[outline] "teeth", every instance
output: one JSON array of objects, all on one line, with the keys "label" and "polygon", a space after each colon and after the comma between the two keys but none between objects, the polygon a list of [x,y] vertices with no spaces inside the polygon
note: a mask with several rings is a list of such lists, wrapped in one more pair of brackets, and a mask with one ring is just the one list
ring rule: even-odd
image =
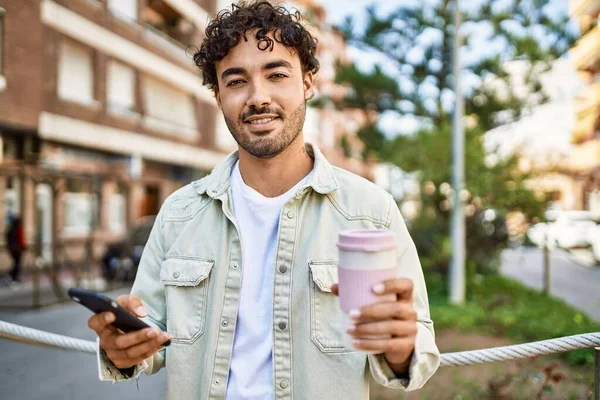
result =
[{"label": "teeth", "polygon": [[275,119],[273,118],[263,118],[265,119],[261,119],[250,121],[250,123],[255,125],[258,124],[264,124],[269,122]]}]

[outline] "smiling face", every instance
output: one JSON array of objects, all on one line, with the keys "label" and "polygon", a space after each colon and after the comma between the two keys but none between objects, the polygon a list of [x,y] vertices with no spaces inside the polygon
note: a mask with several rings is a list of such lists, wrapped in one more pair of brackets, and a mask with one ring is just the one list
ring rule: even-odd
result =
[{"label": "smiling face", "polygon": [[[304,123],[306,108],[306,100],[312,94],[313,76],[311,72],[303,73],[300,60],[293,50],[274,40],[272,49],[261,50],[254,31],[246,32],[247,42],[243,39],[220,61],[216,63],[218,87],[215,91],[217,101],[223,113],[227,126],[240,147],[240,151],[244,151],[258,158],[273,158],[282,152],[299,137]],[[273,35],[269,32],[268,36],[273,40]]]}]

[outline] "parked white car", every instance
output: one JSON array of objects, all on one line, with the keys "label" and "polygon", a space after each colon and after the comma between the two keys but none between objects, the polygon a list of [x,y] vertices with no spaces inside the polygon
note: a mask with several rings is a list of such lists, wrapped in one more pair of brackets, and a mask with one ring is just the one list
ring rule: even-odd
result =
[{"label": "parked white car", "polygon": [[527,236],[532,243],[539,247],[543,247],[547,229],[548,229],[548,224],[544,223],[537,223],[529,228],[527,231]]},{"label": "parked white car", "polygon": [[590,231],[590,242],[591,246],[590,249],[597,263],[600,264],[600,225],[596,225],[594,229]]},{"label": "parked white car", "polygon": [[537,224],[530,228],[528,232],[528,236],[533,243],[539,246],[543,246],[546,235],[550,247],[558,247],[567,249],[592,246],[598,231],[598,226],[595,221],[597,216],[588,211],[548,211],[545,216],[550,222]]}]

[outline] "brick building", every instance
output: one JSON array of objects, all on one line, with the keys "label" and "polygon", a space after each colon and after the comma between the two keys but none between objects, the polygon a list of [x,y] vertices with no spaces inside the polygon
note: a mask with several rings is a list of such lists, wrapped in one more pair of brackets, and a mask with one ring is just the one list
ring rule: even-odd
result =
[{"label": "brick building", "polygon": [[[156,214],[164,199],[180,186],[207,173],[236,146],[210,93],[204,86],[191,58],[193,46],[200,43],[207,21],[216,11],[231,5],[231,1],[215,0],[0,0],[0,232],[4,232],[8,215],[22,215],[28,244],[42,243],[42,255],[50,261],[66,253],[71,260],[85,257],[84,244],[91,239],[97,257],[107,242],[117,239],[140,217]],[[360,125],[360,116],[351,118],[352,112],[311,109],[307,111],[305,134],[308,140],[319,144],[333,163],[365,176],[370,177],[370,167],[358,159],[361,143],[351,135]],[[323,9],[313,1],[298,0],[300,7],[313,13],[322,69],[318,79],[319,90],[341,90],[333,84],[334,62],[346,56],[343,39],[326,25]],[[340,147],[341,135],[349,135],[352,154],[344,154]],[[8,257],[2,250],[3,236],[0,240],[0,270],[8,268]]]},{"label": "brick building", "polygon": [[163,200],[178,187],[203,175],[222,159],[229,150],[217,144],[215,125],[217,110],[212,94],[204,87],[187,47],[199,43],[209,16],[215,12],[215,0],[0,0],[0,136],[1,140],[0,187],[0,231],[4,231],[6,215],[22,215],[28,243],[43,242],[43,255],[50,260],[61,247],[74,259],[82,257],[83,243],[92,235],[98,252],[106,242],[120,236],[138,218],[156,213]]}]

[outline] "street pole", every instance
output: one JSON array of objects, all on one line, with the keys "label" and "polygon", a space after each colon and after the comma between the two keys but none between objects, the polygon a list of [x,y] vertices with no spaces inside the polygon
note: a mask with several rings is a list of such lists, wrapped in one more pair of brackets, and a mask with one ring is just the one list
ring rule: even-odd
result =
[{"label": "street pole", "polygon": [[544,267],[544,278],[543,293],[546,295],[550,295],[551,276],[550,273],[550,253],[549,244],[546,236],[546,238],[544,241],[543,253]]},{"label": "street pole", "polygon": [[461,74],[460,53],[461,41],[459,32],[461,23],[459,0],[454,0],[453,73],[454,78],[455,102],[452,143],[453,155],[453,190],[452,235],[452,256],[449,285],[450,303],[455,304],[462,304],[465,299],[465,223],[463,201],[460,196],[464,189],[464,135],[462,122],[463,118],[463,98],[460,78]]},{"label": "street pole", "polygon": [[594,350],[595,357],[594,380],[594,400],[600,400],[600,347],[596,347]]}]

